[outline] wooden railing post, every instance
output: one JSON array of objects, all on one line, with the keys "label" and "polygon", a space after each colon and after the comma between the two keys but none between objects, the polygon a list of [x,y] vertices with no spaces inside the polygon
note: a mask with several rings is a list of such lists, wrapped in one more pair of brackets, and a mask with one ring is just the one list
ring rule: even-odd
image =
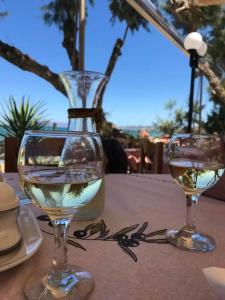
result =
[{"label": "wooden railing post", "polygon": [[153,173],[160,174],[162,173],[163,167],[163,156],[164,144],[163,142],[159,142],[155,144],[155,151],[153,163]]},{"label": "wooden railing post", "polygon": [[140,149],[141,150],[140,153],[140,173],[143,173],[144,172],[145,160],[144,146],[142,142],[141,144]]},{"label": "wooden railing post", "polygon": [[19,141],[17,138],[13,137],[5,137],[5,172],[17,172],[17,160],[19,148]]}]

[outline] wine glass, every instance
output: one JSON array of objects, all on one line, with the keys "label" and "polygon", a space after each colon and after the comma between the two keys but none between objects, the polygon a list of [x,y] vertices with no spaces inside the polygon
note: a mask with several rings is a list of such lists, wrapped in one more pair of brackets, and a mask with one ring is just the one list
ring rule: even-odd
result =
[{"label": "wine glass", "polygon": [[204,234],[197,231],[195,223],[195,211],[197,202],[202,192],[213,186],[223,175],[225,166],[225,152],[224,141],[221,136],[214,134],[210,135],[204,134],[175,134],[172,137],[168,146],[168,164],[171,176],[179,186],[183,188],[186,198],[186,220],[185,224],[181,230],[170,230],[167,232],[167,236],[170,243],[182,249],[195,252],[207,252],[212,251],[215,247],[215,240],[207,234]]},{"label": "wine glass", "polygon": [[89,202],[97,193],[101,184],[103,173],[103,152],[100,140],[99,135],[95,133],[69,132],[30,131],[26,131],[20,147],[18,159],[18,169],[21,185],[25,193],[32,199],[33,203],[43,210],[49,217],[53,225],[55,238],[55,246],[52,267],[50,271],[42,269],[34,273],[28,280],[24,288],[24,292],[27,299],[75,299],[77,300],[86,299],[93,287],[93,280],[91,274],[79,267],[73,265],[69,265],[67,261],[67,242],[69,226],[72,219],[80,207]]}]

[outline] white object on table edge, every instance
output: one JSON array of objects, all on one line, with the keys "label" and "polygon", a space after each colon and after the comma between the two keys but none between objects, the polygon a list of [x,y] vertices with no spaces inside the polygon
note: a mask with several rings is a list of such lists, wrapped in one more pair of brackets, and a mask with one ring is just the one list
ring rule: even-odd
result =
[{"label": "white object on table edge", "polygon": [[203,269],[203,272],[210,286],[215,293],[221,300],[225,300],[225,268],[212,267],[208,267]]},{"label": "white object on table edge", "polygon": [[28,206],[21,206],[20,208],[19,223],[21,231],[23,242],[22,240],[22,245],[18,248],[9,253],[0,256],[0,272],[4,271],[20,264],[32,257],[36,253],[40,246],[43,240],[43,237],[37,221],[33,214],[31,210]]}]

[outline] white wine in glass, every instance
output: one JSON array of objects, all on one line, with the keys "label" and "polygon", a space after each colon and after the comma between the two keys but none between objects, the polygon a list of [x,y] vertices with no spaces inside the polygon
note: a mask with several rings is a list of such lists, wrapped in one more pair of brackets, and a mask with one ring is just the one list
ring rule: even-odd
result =
[{"label": "white wine in glass", "polygon": [[24,191],[32,200],[34,204],[43,210],[48,215],[52,222],[54,230],[56,247],[54,251],[52,267],[49,271],[44,268],[34,272],[32,276],[28,279],[24,288],[24,293],[27,299],[39,299],[43,300],[52,299],[66,299],[77,300],[86,299],[93,287],[93,280],[91,274],[79,267],[73,265],[69,265],[67,261],[67,241],[69,226],[72,219],[80,207],[91,201],[100,188],[103,174],[103,152],[100,142],[96,143],[96,133],[69,132],[63,133],[55,132],[47,132],[29,131],[25,133],[21,145],[18,158],[18,170],[21,184]]},{"label": "white wine in glass", "polygon": [[202,192],[212,187],[223,175],[225,166],[225,151],[223,138],[218,135],[211,135],[203,134],[199,135],[195,134],[177,134],[172,136],[168,148],[168,165],[170,173],[173,178],[178,185],[183,188],[186,198],[186,202],[187,208],[185,225],[179,230],[168,230],[167,235],[169,242],[182,249],[197,252],[205,252],[212,251],[215,247],[215,242],[213,238],[206,234],[203,234],[197,231],[195,223],[195,207]]},{"label": "white wine in glass", "polygon": [[94,174],[94,170],[92,170],[92,175],[84,174],[81,175],[81,170],[77,175],[75,170],[69,177],[63,169],[54,169],[52,170],[46,170],[26,172],[21,180],[21,184],[26,192],[42,210],[46,212],[52,219],[74,215],[74,211],[89,202],[96,194],[101,186],[102,178],[93,175]]}]

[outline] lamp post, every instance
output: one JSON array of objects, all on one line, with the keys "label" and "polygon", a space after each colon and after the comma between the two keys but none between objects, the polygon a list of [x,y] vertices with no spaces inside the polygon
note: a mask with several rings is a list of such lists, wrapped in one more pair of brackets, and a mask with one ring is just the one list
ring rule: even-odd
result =
[{"label": "lamp post", "polygon": [[203,41],[202,37],[199,33],[195,32],[191,32],[193,33],[188,34],[184,41],[184,45],[185,49],[189,52],[190,56],[190,64],[189,62],[191,69],[191,80],[190,89],[189,102],[188,123],[187,132],[190,133],[192,132],[192,123],[193,113],[194,93],[194,88],[195,80],[196,70],[198,66],[199,59],[200,57],[205,55],[207,50],[207,46],[205,42]]}]

